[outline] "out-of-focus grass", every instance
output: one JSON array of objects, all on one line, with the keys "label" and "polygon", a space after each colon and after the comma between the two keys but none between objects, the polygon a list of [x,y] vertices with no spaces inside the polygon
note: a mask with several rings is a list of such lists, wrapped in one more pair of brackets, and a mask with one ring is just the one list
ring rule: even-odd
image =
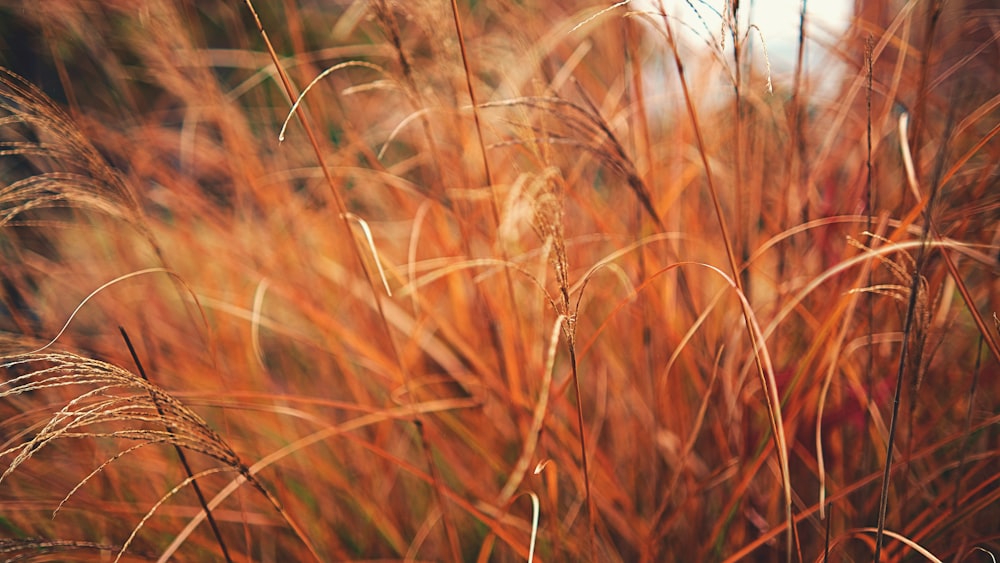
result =
[{"label": "out-of-focus grass", "polygon": [[[295,113],[247,4],[236,3],[51,1],[33,7],[3,3],[7,66],[28,75],[0,74],[0,306],[4,375],[0,388],[0,553],[12,558],[235,560],[621,560],[867,560],[874,555],[898,561],[926,551],[943,560],[973,560],[1000,552],[997,311],[998,125],[996,15],[985,8],[909,3],[895,11],[864,10],[839,42],[828,46],[830,65],[847,69],[836,89],[816,87],[824,68],[768,76],[759,43],[743,18],[693,35],[676,20],[633,7],[572,3],[286,3],[255,6],[295,96],[321,74]],[[118,328],[132,336],[134,360]]]}]

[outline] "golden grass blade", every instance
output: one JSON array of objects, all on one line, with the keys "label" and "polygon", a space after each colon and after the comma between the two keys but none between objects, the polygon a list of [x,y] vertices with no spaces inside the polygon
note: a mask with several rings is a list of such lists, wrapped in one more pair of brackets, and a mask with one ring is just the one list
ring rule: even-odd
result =
[{"label": "golden grass blade", "polygon": [[943,563],[942,560],[933,555],[931,552],[920,545],[916,542],[899,533],[889,530],[880,530],[876,528],[862,528],[857,532],[868,533],[878,536],[880,533],[897,540],[903,543],[921,555],[929,561],[936,563]]},{"label": "golden grass blade", "polygon": [[377,65],[360,61],[349,61],[332,66],[326,69],[315,77],[302,91],[295,99],[281,127],[278,137],[279,143],[284,142],[287,127],[293,116],[297,115],[298,109],[305,97],[314,86],[322,80],[333,73],[346,68],[358,67],[370,69],[385,75],[385,70],[381,67]]},{"label": "golden grass blade", "polygon": [[529,468],[531,461],[535,454],[539,436],[543,428],[547,411],[552,383],[555,360],[559,338],[562,333],[565,316],[559,315],[554,324],[549,342],[545,369],[542,374],[541,391],[535,407],[531,424],[524,447],[509,478],[503,487],[495,503],[502,506],[507,504],[516,492]]}]

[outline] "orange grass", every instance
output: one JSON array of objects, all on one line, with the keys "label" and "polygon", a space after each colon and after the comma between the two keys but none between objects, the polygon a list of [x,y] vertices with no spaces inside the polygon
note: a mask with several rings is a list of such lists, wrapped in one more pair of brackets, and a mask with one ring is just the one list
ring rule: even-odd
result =
[{"label": "orange grass", "polygon": [[[1000,284],[1000,120],[998,15],[984,2],[862,4],[843,37],[831,37],[806,16],[792,69],[772,67],[765,41],[736,1],[719,13],[693,2],[683,23],[657,3],[505,2],[110,2],[55,0],[29,5],[0,0],[0,197],[0,556],[15,560],[484,561],[986,560],[1000,553]],[[823,53],[820,69],[805,65],[807,49]]]}]

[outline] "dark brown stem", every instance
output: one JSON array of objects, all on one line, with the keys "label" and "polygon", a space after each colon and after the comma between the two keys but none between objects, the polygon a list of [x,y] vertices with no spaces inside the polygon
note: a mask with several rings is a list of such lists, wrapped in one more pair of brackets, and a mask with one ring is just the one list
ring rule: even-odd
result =
[{"label": "dark brown stem", "polygon": [[596,509],[592,498],[588,462],[581,390],[579,380],[575,347],[572,341],[573,335],[569,334],[569,350],[572,375],[577,401],[577,417],[580,447],[581,460],[585,489],[585,501],[587,505],[590,528],[591,561],[595,561],[597,556],[596,549],[596,526],[597,520]]},{"label": "dark brown stem", "polygon": [[[203,510],[220,547],[223,557],[227,563],[233,563],[227,548],[218,525],[209,508],[205,497],[186,458],[184,451],[179,445],[174,444],[174,448]],[[119,325],[119,330],[141,377],[147,382],[151,383],[125,329]],[[176,432],[167,421],[162,407],[154,392],[150,391],[150,396],[164,425],[167,432],[172,435]]]}]

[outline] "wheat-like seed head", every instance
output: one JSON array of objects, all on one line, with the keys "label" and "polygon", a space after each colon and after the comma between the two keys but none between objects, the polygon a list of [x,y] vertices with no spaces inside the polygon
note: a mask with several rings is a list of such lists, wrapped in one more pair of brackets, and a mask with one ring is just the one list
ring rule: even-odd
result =
[{"label": "wheat-like seed head", "polygon": [[7,373],[19,373],[0,383],[0,400],[35,392],[60,389],[72,389],[71,397],[30,439],[0,451],[0,459],[14,455],[0,477],[1,482],[40,451],[57,440],[100,437],[139,442],[144,445],[170,444],[206,455],[229,467],[239,469],[241,464],[237,455],[203,419],[163,389],[124,369],[102,361],[62,352],[7,356],[0,358],[0,368]]}]

